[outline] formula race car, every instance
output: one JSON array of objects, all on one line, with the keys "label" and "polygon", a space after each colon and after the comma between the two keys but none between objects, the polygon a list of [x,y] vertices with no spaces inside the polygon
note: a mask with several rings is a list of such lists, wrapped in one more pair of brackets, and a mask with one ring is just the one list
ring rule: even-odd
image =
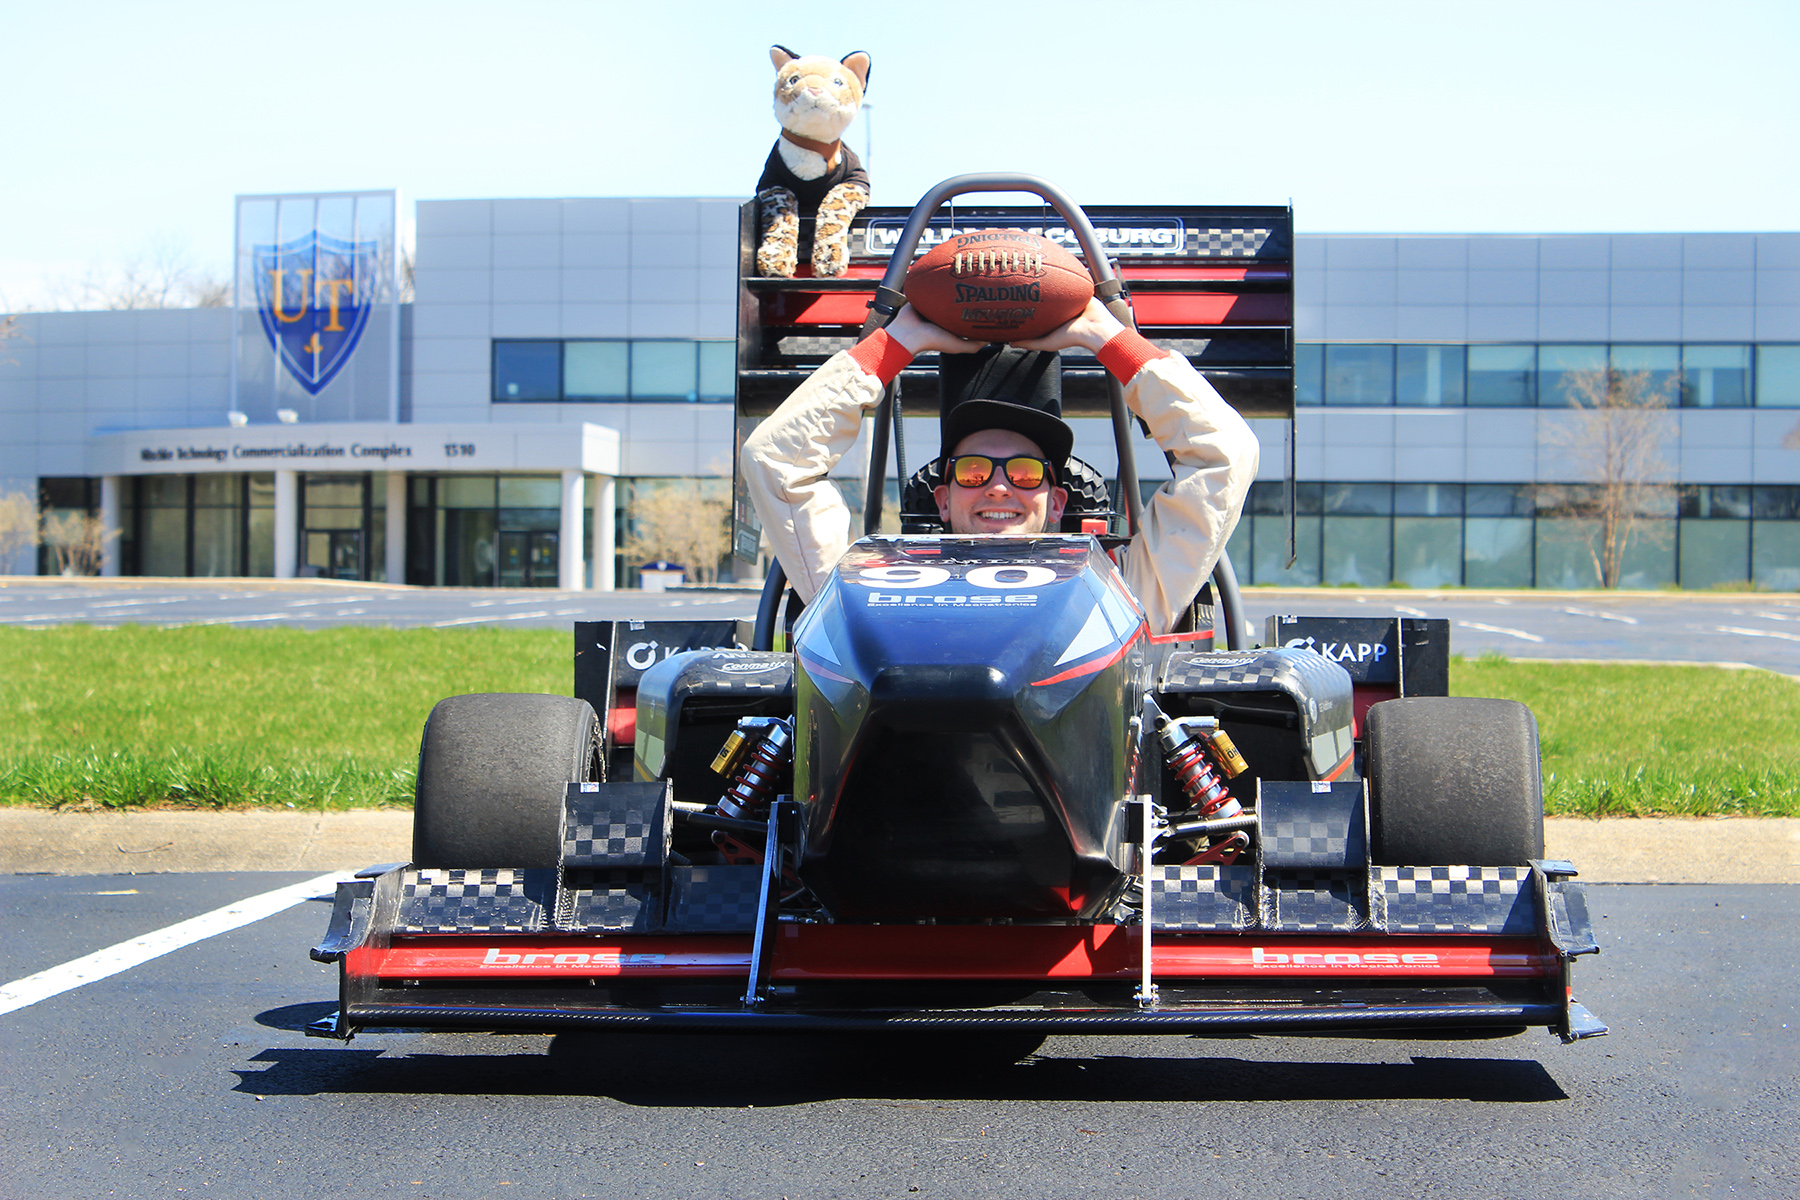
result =
[{"label": "formula race car", "polygon": [[[1572,865],[1544,860],[1536,725],[1520,704],[1445,696],[1446,623],[1270,618],[1262,648],[1250,648],[1227,560],[1187,631],[1154,637],[1110,556],[1138,517],[1135,478],[1112,515],[1103,488],[1072,508],[1063,532],[1030,538],[963,537],[930,528],[914,479],[900,489],[906,534],[876,534],[881,488],[871,488],[868,529],[797,617],[774,567],[754,629],[729,623],[619,622],[576,626],[576,696],[470,695],[440,701],[423,730],[412,862],[371,868],[340,886],[329,930],[313,957],[341,965],[340,1008],[308,1032],[346,1040],[360,1030],[728,1030],[966,1032],[1014,1045],[1052,1033],[1145,1032],[1422,1033],[1487,1037],[1540,1025],[1570,1041],[1606,1032],[1569,990],[1572,959],[1597,950]],[[874,295],[870,326],[893,309],[906,266],[944,200],[968,190],[1033,190],[1057,209],[1107,300],[1130,312],[1089,218],[1041,181],[984,175],[942,183],[909,215]],[[798,280],[779,280],[748,312],[792,314]],[[1228,650],[1213,650],[1211,598],[1223,609]],[[1127,420],[1113,391],[1123,485]],[[1182,267],[1159,259],[1152,280],[1176,280]]]}]

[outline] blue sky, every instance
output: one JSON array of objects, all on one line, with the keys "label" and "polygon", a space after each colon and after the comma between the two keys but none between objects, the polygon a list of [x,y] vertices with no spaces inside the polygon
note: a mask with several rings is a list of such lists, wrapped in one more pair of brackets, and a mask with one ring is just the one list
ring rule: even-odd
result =
[{"label": "blue sky", "polygon": [[871,112],[849,135],[859,153],[870,140],[876,203],[906,205],[937,179],[965,171],[1010,169],[1042,174],[1085,203],[1293,203],[1302,231],[1497,232],[1800,229],[1800,4],[1788,2],[1329,3],[1318,0],[991,5],[921,0],[784,14],[778,5],[560,0],[312,5],[64,2],[13,6],[0,45],[8,101],[0,207],[0,310],[41,302],[50,284],[166,246],[221,275],[228,265],[235,193],[399,187],[404,200],[481,196],[746,195],[772,143],[770,42],[808,53],[872,53]]}]

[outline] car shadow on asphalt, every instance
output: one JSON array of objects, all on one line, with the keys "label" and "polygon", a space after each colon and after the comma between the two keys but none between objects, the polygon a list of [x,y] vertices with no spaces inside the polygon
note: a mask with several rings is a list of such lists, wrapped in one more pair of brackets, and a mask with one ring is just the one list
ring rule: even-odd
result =
[{"label": "car shadow on asphalt", "polygon": [[[1540,1062],[1530,1058],[1409,1055],[1404,1062],[1359,1062],[1163,1053],[1065,1055],[1053,1041],[1043,1054],[970,1054],[970,1043],[911,1039],[898,1046],[888,1039],[834,1035],[583,1034],[413,1036],[390,1048],[272,1047],[252,1057],[234,1090],[261,1095],[374,1094],[481,1094],[594,1096],[643,1107],[772,1107],[841,1099],[1143,1101],[1460,1100],[1501,1103],[1544,1103],[1570,1098]],[[1170,1048],[1196,1049],[1210,1040],[1171,1038]],[[1283,1039],[1248,1039],[1279,1052]]]}]

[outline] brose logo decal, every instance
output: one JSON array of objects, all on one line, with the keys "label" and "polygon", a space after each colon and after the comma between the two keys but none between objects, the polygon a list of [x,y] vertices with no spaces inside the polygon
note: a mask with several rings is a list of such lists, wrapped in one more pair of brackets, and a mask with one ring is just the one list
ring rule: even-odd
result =
[{"label": "brose logo decal", "polygon": [[481,962],[481,967],[511,967],[518,966],[554,969],[560,967],[597,967],[656,966],[663,962],[665,955],[653,953],[626,954],[616,949],[601,950],[593,953],[579,952],[552,952],[548,951],[509,953],[490,947]]},{"label": "brose logo decal", "polygon": [[1441,965],[1437,953],[1343,952],[1271,952],[1259,947],[1252,947],[1251,964],[1258,967],[1312,970],[1377,966],[1411,969],[1435,969]]}]

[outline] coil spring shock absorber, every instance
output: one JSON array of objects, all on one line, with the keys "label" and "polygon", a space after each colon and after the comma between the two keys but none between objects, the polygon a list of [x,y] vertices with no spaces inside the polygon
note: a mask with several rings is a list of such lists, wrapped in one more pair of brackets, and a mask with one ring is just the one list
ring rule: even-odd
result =
[{"label": "coil spring shock absorber", "polygon": [[[1247,770],[1247,763],[1214,717],[1172,718],[1159,714],[1155,724],[1168,764],[1202,821],[1243,816],[1242,805],[1227,791],[1224,779],[1233,778]],[[1189,860],[1184,865],[1211,862],[1230,863],[1249,846],[1249,836],[1241,830],[1231,833]]]},{"label": "coil spring shock absorber", "polygon": [[[765,821],[782,777],[791,765],[793,738],[791,722],[777,718],[748,717],[741,719],[711,764],[712,770],[731,781],[715,807],[724,816],[742,820]],[[751,846],[729,832],[715,831],[711,838],[733,865],[761,864],[763,848]]]}]

